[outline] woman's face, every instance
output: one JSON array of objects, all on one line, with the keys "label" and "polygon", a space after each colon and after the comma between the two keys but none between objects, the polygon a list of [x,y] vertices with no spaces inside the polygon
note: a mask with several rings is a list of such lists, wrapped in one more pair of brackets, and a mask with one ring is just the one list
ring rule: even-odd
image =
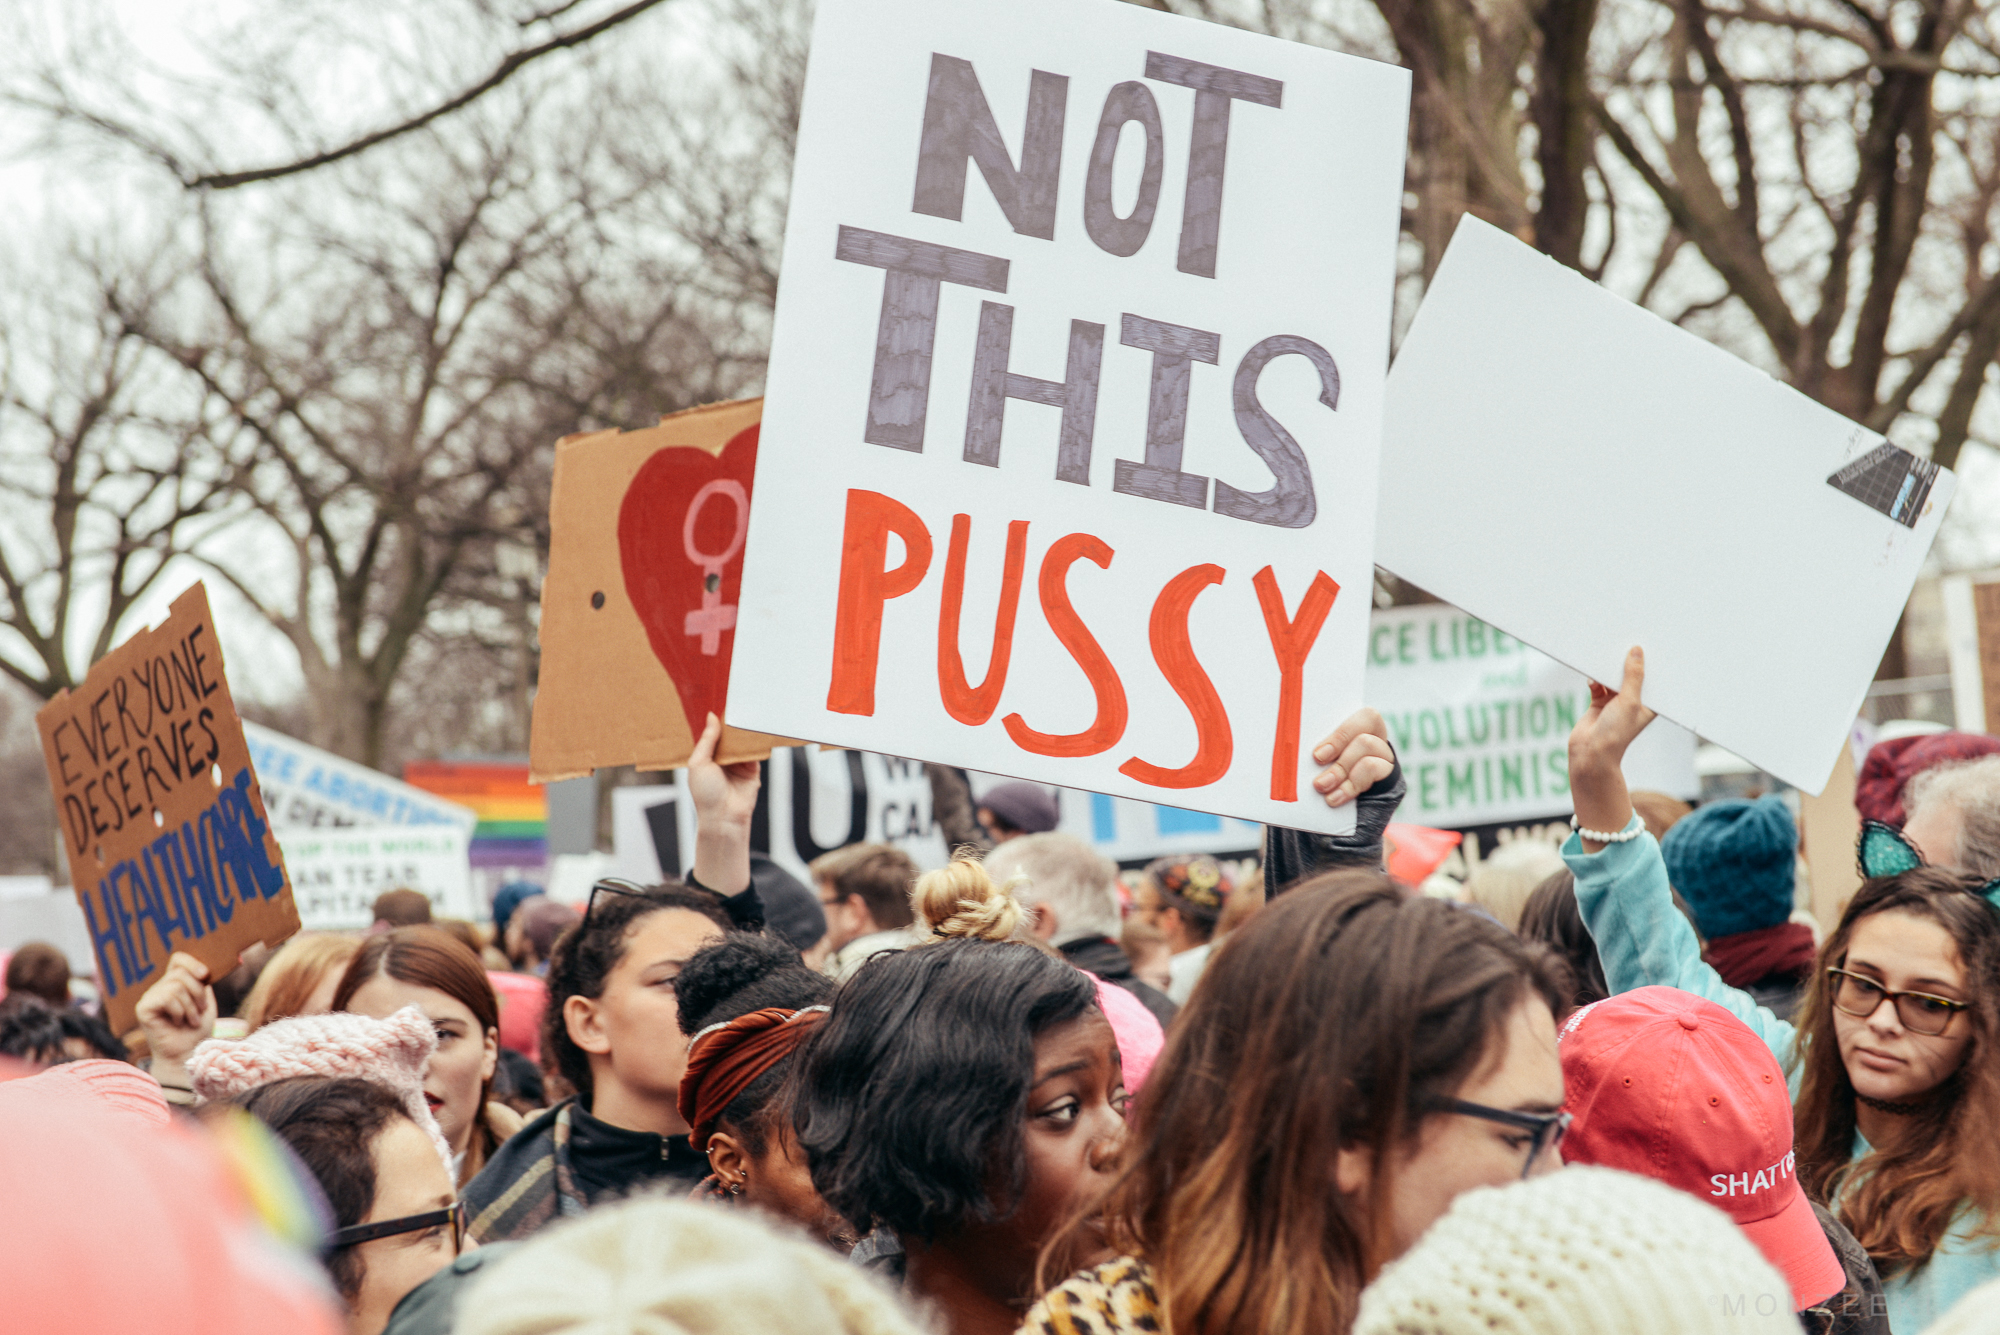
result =
[{"label": "woman's face", "polygon": [[[678,908],[653,911],[636,920],[627,931],[623,956],[611,971],[599,998],[570,997],[565,1009],[571,1036],[586,1052],[604,1058],[623,1096],[672,1108],[685,1070],[688,1038],[680,1031],[675,983],[686,961],[703,947],[721,939],[722,929],[700,913]],[[599,1076],[599,1101],[607,1093]]]},{"label": "woman's face", "polygon": [[379,973],[355,991],[348,1005],[352,1012],[384,1019],[406,1006],[416,1005],[433,1024],[439,1042],[426,1070],[423,1092],[453,1154],[464,1154],[480,1114],[480,1094],[484,1083],[492,1078],[497,1062],[497,1032],[483,1030],[469,1008],[442,990],[407,983]]},{"label": "woman's face", "polygon": [[[1500,1186],[1520,1179],[1532,1149],[1532,1134],[1517,1127],[1459,1113],[1438,1113],[1425,1117],[1415,1141],[1397,1160],[1389,1192],[1389,1255],[1375,1259],[1375,1265],[1385,1264],[1414,1244],[1463,1191],[1482,1186]],[[1539,995],[1530,995],[1510,1012],[1483,1063],[1451,1097],[1500,1110],[1550,1115],[1561,1110],[1565,1092],[1553,1014]],[[1341,1189],[1352,1192],[1365,1184],[1365,1171],[1358,1161],[1361,1151],[1341,1152]],[[1562,1166],[1559,1153],[1545,1150],[1531,1170],[1537,1176]]]},{"label": "woman's face", "polygon": [[1094,1203],[1108,1187],[1126,1130],[1121,1061],[1110,1025],[1095,1007],[1076,1019],[1050,1027],[1035,1038],[1033,1082],[1028,1095],[1023,1142],[1026,1168],[1022,1194],[1010,1216],[993,1227],[995,1244],[1021,1260],[1024,1279],[1030,1278],[1041,1246],[1074,1215]]},{"label": "woman's face", "polygon": [[[1904,1026],[1895,1004],[1886,999],[1865,1019],[1834,1008],[1832,1017],[1840,1056],[1854,1089],[1861,1095],[1891,1101],[1906,1101],[1931,1091],[1960,1068],[1971,1044],[1974,1024],[1968,1013],[1954,1013],[1942,1035],[1930,1036],[1913,1033]],[[1854,925],[1843,968],[1872,980],[1888,991],[1919,991],[1958,1001],[1973,1001],[1956,946],[1946,928],[1931,919],[1897,909],[1868,916]]]},{"label": "woman's face", "polygon": [[[452,1226],[446,1224],[360,1243],[353,1248],[363,1270],[360,1286],[348,1310],[348,1335],[379,1335],[400,1299],[456,1258]],[[406,1117],[396,1117],[388,1123],[371,1148],[376,1177],[376,1195],[369,1213],[356,1223],[375,1223],[438,1211],[453,1203],[456,1189],[429,1136]]]},{"label": "woman's face", "polygon": [[733,1126],[710,1138],[710,1162],[725,1184],[741,1185],[742,1194],[738,1199],[802,1226],[819,1239],[846,1252],[858,1241],[851,1226],[829,1207],[812,1182],[805,1155],[788,1116],[770,1117],[763,1136],[764,1153],[750,1154],[745,1139]]}]

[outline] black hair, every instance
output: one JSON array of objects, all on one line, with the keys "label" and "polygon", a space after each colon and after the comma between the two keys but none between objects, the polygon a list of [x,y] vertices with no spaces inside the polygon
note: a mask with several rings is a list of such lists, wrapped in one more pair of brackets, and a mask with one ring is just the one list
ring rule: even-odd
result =
[{"label": "black hair", "polygon": [[1569,975],[1571,1005],[1582,1008],[1611,995],[1597,947],[1585,925],[1576,901],[1574,875],[1566,868],[1547,877],[1528,898],[1523,907],[1516,932],[1525,941],[1542,943],[1563,963]]},{"label": "black hair", "polygon": [[[385,1087],[366,1078],[303,1076],[270,1082],[238,1096],[236,1104],[262,1121],[297,1155],[316,1180],[332,1212],[335,1230],[363,1222],[373,1206],[377,1186],[373,1150],[376,1139],[395,1119],[409,1120],[401,1101]],[[338,1291],[350,1304],[357,1295],[366,1271],[358,1251],[344,1247],[330,1255],[326,1265]]]},{"label": "black hair", "polygon": [[69,1006],[55,1007],[33,995],[24,993],[10,1006],[0,1012],[0,1054],[18,1057],[46,1066],[72,1061],[65,1048],[66,1039],[81,1039],[91,1047],[95,1057],[128,1062],[130,1052],[102,1019]]},{"label": "black hair", "polygon": [[588,1055],[570,1038],[564,1013],[566,1001],[573,996],[600,998],[610,974],[624,958],[629,931],[641,919],[659,910],[682,909],[704,917],[726,932],[736,929],[719,894],[674,882],[647,887],[642,894],[598,891],[584,917],[558,937],[551,951],[546,978],[548,997],[541,1024],[544,1059],[576,1090],[580,1101],[588,1108],[594,1090]]},{"label": "black hair", "polygon": [[19,1001],[0,1016],[0,1055],[16,1057],[41,1065],[47,1065],[64,1060],[63,1041],[65,1037],[59,1011],[38,998],[21,993]]},{"label": "black hair", "polygon": [[1034,1071],[1034,1037],[1053,1026],[1079,1018],[1097,1004],[1090,976],[1024,943],[961,939],[874,957],[836,993],[829,1018],[802,1052],[794,1121],[815,1186],[831,1207],[862,1233],[879,1226],[926,1242],[973,1222],[992,1222],[1011,1214],[1025,1185],[1023,1123]]},{"label": "black hair", "polygon": [[[759,933],[735,933],[693,955],[683,968],[676,985],[681,1029],[689,1035],[764,1008],[798,1009],[828,1003],[837,988],[833,980],[804,966],[798,950],[779,938]],[[777,1098],[797,1064],[795,1052],[760,1075],[730,1102],[720,1118],[742,1137],[750,1154],[761,1155],[766,1151],[773,1115],[783,1110]]]}]

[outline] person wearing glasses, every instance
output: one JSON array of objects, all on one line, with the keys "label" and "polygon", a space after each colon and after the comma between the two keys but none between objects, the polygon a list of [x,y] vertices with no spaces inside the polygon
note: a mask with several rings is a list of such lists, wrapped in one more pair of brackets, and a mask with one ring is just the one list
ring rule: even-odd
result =
[{"label": "person wearing glasses", "polygon": [[1563,853],[1575,875],[1577,900],[1614,994],[1655,983],[1675,987],[1718,1003],[1749,1025],[1772,1051],[1785,1072],[1793,1103],[1798,1178],[1809,1196],[1830,1208],[1866,1249],[1882,1277],[1888,1320],[1895,1335],[1915,1335],[1975,1287],[2000,1275],[2000,1155],[1993,1137],[2000,1124],[2000,889],[1953,871],[1922,865],[1921,855],[1884,826],[1868,826],[1861,845],[1864,882],[1821,947],[1796,1023],[1788,1023],[1721,979],[1702,959],[1692,931],[1672,906],[1660,848],[1634,815],[1620,767],[1628,746],[1654,717],[1641,702],[1645,657],[1633,649],[1618,692],[1592,683],[1592,704],[1569,739],[1569,765],[1577,826]]},{"label": "person wearing glasses", "polygon": [[299,1076],[266,1083],[237,1098],[238,1106],[261,1120],[294,1151],[318,1184],[332,1213],[333,1230],[326,1241],[325,1264],[347,1312],[347,1335],[380,1335],[402,1298],[458,1258],[464,1238],[464,1212],[450,1174],[431,1134],[416,1124],[399,1095],[377,1080]]},{"label": "person wearing glasses", "polygon": [[544,1059],[576,1092],[535,1118],[498,1150],[465,1189],[472,1236],[482,1243],[521,1239],[554,1222],[652,1185],[684,1193],[710,1174],[706,1155],[693,1149],[679,1107],[679,1086],[689,1047],[679,1023],[677,979],[688,959],[732,930],[759,925],[762,910],[751,882],[749,826],[759,784],[759,762],[719,765],[713,759],[722,724],[712,715],[688,762],[688,783],[697,814],[696,857],[689,879],[650,887],[609,879],[595,884],[581,919],[553,944],[541,1044]]},{"label": "person wearing glasses", "polygon": [[1380,871],[1353,869],[1319,875],[1279,896],[1218,946],[1135,1107],[1123,1162],[1102,1212],[1101,1229],[1118,1258],[1073,1276],[1045,1295],[1022,1329],[1035,1335],[1113,1335],[1170,1329],[1181,1335],[1321,1335],[1348,1330],[1364,1286],[1469,1189],[1519,1181],[1557,1169],[1567,1118],[1555,1024],[1567,987],[1551,957],[1462,905],[1409,895]]}]

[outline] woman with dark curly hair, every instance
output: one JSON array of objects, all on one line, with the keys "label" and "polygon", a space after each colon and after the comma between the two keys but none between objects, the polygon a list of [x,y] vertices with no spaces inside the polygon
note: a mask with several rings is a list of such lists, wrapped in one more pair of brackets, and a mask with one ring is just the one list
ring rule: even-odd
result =
[{"label": "woman with dark curly hair", "polygon": [[1091,977],[1033,944],[1010,939],[1022,923],[1022,909],[977,863],[960,862],[919,879],[918,914],[932,925],[935,943],[870,959],[834,998],[829,1017],[804,1049],[795,1122],[817,1191],[859,1232],[875,1231],[868,1244],[914,1298],[935,1307],[951,1335],[1011,1335],[1034,1299],[1037,1255],[1060,1225],[1100,1194],[1124,1134],[1124,1095],[1118,1050]]}]

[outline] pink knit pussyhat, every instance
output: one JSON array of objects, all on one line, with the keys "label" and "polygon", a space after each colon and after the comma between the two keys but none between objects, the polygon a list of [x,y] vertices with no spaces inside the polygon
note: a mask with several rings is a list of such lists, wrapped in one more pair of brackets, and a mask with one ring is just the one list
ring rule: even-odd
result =
[{"label": "pink knit pussyhat", "polygon": [[453,1158],[421,1088],[428,1061],[438,1045],[434,1025],[415,1005],[408,1005],[384,1020],[346,1012],[289,1017],[266,1025],[240,1040],[210,1039],[198,1045],[187,1063],[197,1101],[228,1100],[275,1081],[301,1076],[365,1078],[383,1085],[400,1098],[413,1121],[431,1136],[449,1172]]}]

